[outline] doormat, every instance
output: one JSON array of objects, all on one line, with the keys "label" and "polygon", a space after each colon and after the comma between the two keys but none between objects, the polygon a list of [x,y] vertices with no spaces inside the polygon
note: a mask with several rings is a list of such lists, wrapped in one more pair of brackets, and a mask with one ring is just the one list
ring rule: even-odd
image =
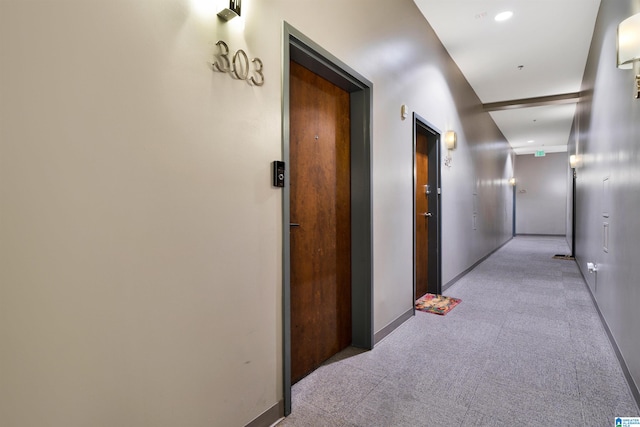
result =
[{"label": "doormat", "polygon": [[461,299],[428,293],[416,301],[415,306],[417,310],[423,311],[440,315],[445,315],[452,309],[461,302]]},{"label": "doormat", "polygon": [[575,260],[575,257],[568,255],[557,254],[553,256],[553,259],[568,260]]}]

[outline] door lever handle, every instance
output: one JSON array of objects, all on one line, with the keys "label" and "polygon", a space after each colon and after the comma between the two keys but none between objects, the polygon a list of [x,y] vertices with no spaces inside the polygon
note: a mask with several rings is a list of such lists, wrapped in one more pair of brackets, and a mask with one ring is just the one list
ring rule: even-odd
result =
[{"label": "door lever handle", "polygon": [[423,216],[426,217],[432,217],[432,213],[430,212],[425,212],[420,214]]},{"label": "door lever handle", "polygon": [[298,227],[301,225],[298,223],[290,223],[290,227]]}]

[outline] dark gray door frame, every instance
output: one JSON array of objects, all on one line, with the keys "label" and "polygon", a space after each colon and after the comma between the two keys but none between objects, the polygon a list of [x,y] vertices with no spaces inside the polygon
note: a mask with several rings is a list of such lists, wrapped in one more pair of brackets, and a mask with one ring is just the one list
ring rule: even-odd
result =
[{"label": "dark gray door frame", "polygon": [[[413,291],[412,296],[415,297],[416,287],[416,217],[415,213],[416,207],[415,196],[417,188],[416,154],[418,133],[422,133],[427,135],[429,145],[433,144],[429,157],[429,181],[434,183],[432,192],[429,199],[429,210],[435,215],[429,221],[429,276],[435,280],[435,293],[442,294],[441,253],[441,174],[440,147],[440,138],[441,132],[423,118],[414,112],[413,115],[413,169],[414,173],[413,186]],[[413,300],[412,303],[415,315],[415,304]],[[435,219],[435,224],[431,223]],[[435,272],[430,271],[435,268]],[[433,260],[434,253],[436,258]]]},{"label": "dark gray door frame", "polygon": [[516,195],[516,191],[517,181],[516,183],[512,185],[512,200],[513,198],[512,207],[512,237],[516,237],[516,201],[517,197]]},{"label": "dark gray door frame", "polygon": [[576,223],[577,215],[576,210],[577,202],[576,198],[577,192],[577,173],[576,168],[571,168],[572,182],[572,234],[571,255],[575,260],[576,254]]},{"label": "dark gray door frame", "polygon": [[[283,31],[282,125],[283,161],[289,165],[290,129],[290,86],[290,59],[302,65],[350,93],[351,135],[351,196],[352,270],[351,274],[352,290],[352,345],[360,348],[371,349],[374,345],[373,322],[373,270],[372,233],[371,147],[372,131],[372,83],[316,44],[286,22]],[[291,349],[290,240],[290,207],[289,166],[285,173],[286,182],[283,193],[283,360],[284,406],[285,415],[291,414]]]}]

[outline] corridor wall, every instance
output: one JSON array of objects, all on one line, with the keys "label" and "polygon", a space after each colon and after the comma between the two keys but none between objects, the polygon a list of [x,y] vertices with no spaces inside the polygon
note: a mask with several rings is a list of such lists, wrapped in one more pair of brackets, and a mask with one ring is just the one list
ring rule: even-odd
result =
[{"label": "corridor wall", "polygon": [[[640,1],[636,0],[602,1],[582,85],[582,100],[578,105],[578,111],[571,137],[568,155],[578,154],[581,161],[577,170],[577,204],[576,255],[578,264],[586,279],[636,386],[636,399],[640,400],[637,390],[640,379],[640,343],[637,327],[640,323],[640,313],[637,308],[640,304],[640,265],[637,258],[640,253],[640,224],[637,213],[640,204],[640,101],[633,96],[633,71],[616,69],[616,28],[621,21],[632,15],[640,12]],[[589,274],[586,267],[587,261],[598,264],[597,274]]]},{"label": "corridor wall", "polygon": [[532,154],[517,156],[515,172],[516,182],[516,234],[566,235],[567,201],[567,162],[565,153],[549,153],[543,157],[536,157]]},{"label": "corridor wall", "polygon": [[[373,181],[374,333],[381,330],[412,309],[412,122],[399,117],[403,102],[441,131],[457,130],[459,143],[450,168],[442,166],[442,243],[443,283],[448,282],[511,238],[512,195],[507,181],[512,175],[512,157],[506,142],[412,0],[242,1],[242,16],[226,23],[216,16],[220,5],[213,0],[93,1],[4,0],[0,2],[0,320],[0,412],[4,426],[244,426],[283,400],[282,307],[282,192],[271,186],[271,162],[282,157],[282,31],[285,20],[373,83]],[[225,40],[232,54],[240,49],[263,62],[264,86],[253,86],[211,68],[217,40]]]}]

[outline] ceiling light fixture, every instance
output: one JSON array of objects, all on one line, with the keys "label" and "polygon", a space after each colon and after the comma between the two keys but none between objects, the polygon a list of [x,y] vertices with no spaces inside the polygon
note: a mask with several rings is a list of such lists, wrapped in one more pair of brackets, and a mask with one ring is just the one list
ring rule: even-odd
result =
[{"label": "ceiling light fixture", "polygon": [[528,140],[527,143],[533,143],[536,141],[532,140]]},{"label": "ceiling light fixture", "polygon": [[506,11],[499,13],[494,17],[495,21],[500,22],[505,21],[509,19],[513,16],[513,12],[511,11]]}]

